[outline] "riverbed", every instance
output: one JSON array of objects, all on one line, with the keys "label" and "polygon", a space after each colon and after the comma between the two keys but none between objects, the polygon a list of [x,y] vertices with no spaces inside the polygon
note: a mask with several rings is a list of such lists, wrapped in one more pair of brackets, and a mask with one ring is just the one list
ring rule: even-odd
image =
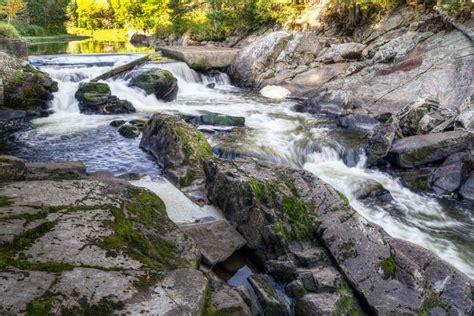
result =
[{"label": "riverbed", "polygon": [[[127,139],[118,134],[117,129],[109,125],[113,119],[147,118],[154,112],[193,114],[209,112],[246,117],[245,129],[225,134],[230,136],[222,137],[220,133],[203,133],[219,155],[237,152],[273,163],[296,168],[304,168],[324,180],[346,196],[354,209],[367,219],[381,226],[392,236],[411,241],[431,250],[474,279],[474,220],[468,212],[443,205],[433,197],[415,193],[402,186],[396,178],[376,170],[366,169],[364,156],[351,137],[340,131],[323,117],[316,117],[293,111],[294,101],[270,101],[253,92],[240,89],[231,85],[229,78],[224,73],[204,74],[197,73],[181,62],[152,62],[140,67],[144,69],[157,67],[170,70],[178,79],[179,91],[177,99],[169,103],[158,101],[153,95],[147,96],[140,91],[129,87],[127,76],[107,80],[114,95],[132,102],[138,111],[134,114],[107,116],[80,114],[77,101],[74,96],[80,82],[93,78],[115,67],[144,56],[136,53],[114,54],[102,54],[37,55],[29,58],[31,62],[59,82],[59,91],[55,94],[52,106],[54,112],[51,116],[34,120],[32,126],[16,133],[9,141],[16,145],[8,147],[11,153],[31,161],[70,160],[82,160],[90,172],[107,171],[120,175],[133,172],[144,176],[136,185],[148,187],[163,197],[167,204],[171,219],[177,222],[193,221],[198,218],[208,216],[221,217],[220,211],[210,207],[199,207],[187,200],[161,176],[161,171],[151,156],[139,149],[139,139]],[[359,199],[360,192],[373,185],[382,186],[394,199],[387,204],[375,204]],[[214,90],[207,87],[207,83],[216,83]]]}]

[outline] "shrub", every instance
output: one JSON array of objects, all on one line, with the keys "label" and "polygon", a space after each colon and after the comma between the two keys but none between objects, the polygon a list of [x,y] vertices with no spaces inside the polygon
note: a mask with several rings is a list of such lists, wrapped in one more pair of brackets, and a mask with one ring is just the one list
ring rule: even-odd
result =
[{"label": "shrub", "polygon": [[5,38],[20,38],[20,35],[16,28],[12,25],[4,22],[0,22],[0,37]]},{"label": "shrub", "polygon": [[14,26],[21,36],[45,36],[49,35],[49,32],[42,27],[34,25],[31,25],[19,22],[15,21],[17,22],[12,22],[13,27]]}]

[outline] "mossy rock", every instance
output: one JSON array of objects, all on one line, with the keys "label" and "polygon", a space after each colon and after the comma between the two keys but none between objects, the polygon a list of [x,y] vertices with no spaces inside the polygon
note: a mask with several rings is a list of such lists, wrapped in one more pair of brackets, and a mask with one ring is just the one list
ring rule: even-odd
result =
[{"label": "mossy rock", "polygon": [[132,79],[129,84],[130,87],[137,87],[143,90],[147,94],[153,94],[160,100],[167,102],[173,101],[177,97],[178,89],[178,85],[177,80],[170,71],[166,70],[156,69],[151,69],[140,74],[133,78]]},{"label": "mossy rock", "polygon": [[189,186],[195,180],[204,176],[202,164],[204,159],[212,158],[212,148],[202,134],[197,129],[180,118],[180,117],[162,114],[155,114],[145,126],[143,132],[143,136],[140,145],[141,148],[153,154],[160,166],[164,168],[167,175],[173,182],[181,187]]}]

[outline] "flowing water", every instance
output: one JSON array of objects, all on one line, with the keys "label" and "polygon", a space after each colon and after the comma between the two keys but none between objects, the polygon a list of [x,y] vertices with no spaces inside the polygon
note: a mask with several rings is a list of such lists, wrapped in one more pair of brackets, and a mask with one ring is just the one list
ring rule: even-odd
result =
[{"label": "flowing water", "polygon": [[[16,134],[11,152],[30,160],[44,161],[51,160],[83,160],[89,171],[108,170],[116,174],[135,172],[149,176],[133,184],[148,187],[161,195],[166,201],[173,220],[182,222],[209,215],[220,217],[218,210],[193,206],[159,176],[160,170],[150,156],[138,149],[139,140],[124,139],[109,123],[116,118],[146,118],[153,112],[162,112],[194,114],[210,112],[246,117],[246,128],[232,133],[204,134],[215,148],[224,148],[221,154],[237,151],[283,165],[305,169],[315,174],[347,196],[352,206],[365,218],[380,225],[392,236],[408,240],[431,250],[474,279],[474,219],[470,210],[454,209],[444,206],[431,197],[417,194],[405,188],[394,178],[381,172],[364,168],[364,157],[356,148],[347,148],[351,140],[324,119],[294,112],[292,101],[274,102],[265,100],[250,92],[231,86],[226,75],[222,74],[203,75],[191,70],[183,63],[149,63],[141,68],[158,67],[168,69],[177,76],[180,89],[177,100],[169,103],[160,102],[152,95],[147,97],[141,91],[127,87],[128,75],[107,81],[114,95],[132,102],[138,110],[137,114],[110,116],[80,115],[74,95],[80,82],[94,77],[116,66],[140,57],[139,53],[117,55],[65,55],[32,57],[31,62],[50,74],[60,85],[53,102],[54,114],[49,117],[35,120],[32,128]],[[381,203],[359,199],[360,193],[373,185],[381,186],[390,193],[393,199],[386,203]],[[216,82],[215,90],[205,87],[208,82]],[[187,208],[187,213],[183,214],[180,209]]]}]

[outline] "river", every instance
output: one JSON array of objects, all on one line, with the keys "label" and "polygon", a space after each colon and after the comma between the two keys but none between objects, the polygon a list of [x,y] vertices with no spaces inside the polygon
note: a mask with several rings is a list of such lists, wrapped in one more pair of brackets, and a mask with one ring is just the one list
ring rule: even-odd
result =
[{"label": "river", "polygon": [[[142,54],[129,53],[125,54],[65,55],[41,55],[29,57],[31,62],[59,82],[59,89],[53,100],[53,116],[33,120],[33,126],[20,131],[8,140],[12,145],[7,147],[11,153],[32,161],[65,160],[82,160],[90,172],[106,170],[118,175],[131,172],[140,173],[147,176],[134,184],[148,187],[164,198],[172,219],[177,222],[190,221],[203,216],[221,216],[218,210],[211,207],[200,207],[183,198],[182,194],[161,177],[159,168],[150,156],[138,148],[139,139],[124,139],[109,123],[116,118],[146,118],[153,112],[197,114],[205,111],[246,117],[246,129],[230,141],[215,134],[204,134],[215,148],[225,148],[247,153],[261,159],[296,168],[304,168],[322,179],[347,196],[354,209],[367,219],[381,226],[392,236],[410,241],[431,250],[474,279],[474,221],[470,212],[462,209],[452,209],[429,196],[415,193],[402,186],[398,180],[385,173],[365,168],[363,155],[348,135],[338,130],[322,117],[315,117],[293,111],[294,103],[290,101],[276,102],[267,100],[252,92],[233,87],[225,74],[202,75],[192,70],[182,62],[162,63],[156,62],[145,65],[140,69],[155,67],[168,69],[178,78],[179,92],[176,100],[169,103],[160,102],[152,95],[147,97],[141,92],[127,86],[127,79],[118,77],[107,81],[114,95],[132,102],[137,109],[137,114],[111,116],[89,115],[80,114],[74,95],[80,83],[105,72],[111,68],[143,56]],[[394,198],[388,203],[378,204],[359,199],[360,192],[373,185],[383,186]],[[210,89],[205,85],[210,82],[216,82],[216,88]]]}]

